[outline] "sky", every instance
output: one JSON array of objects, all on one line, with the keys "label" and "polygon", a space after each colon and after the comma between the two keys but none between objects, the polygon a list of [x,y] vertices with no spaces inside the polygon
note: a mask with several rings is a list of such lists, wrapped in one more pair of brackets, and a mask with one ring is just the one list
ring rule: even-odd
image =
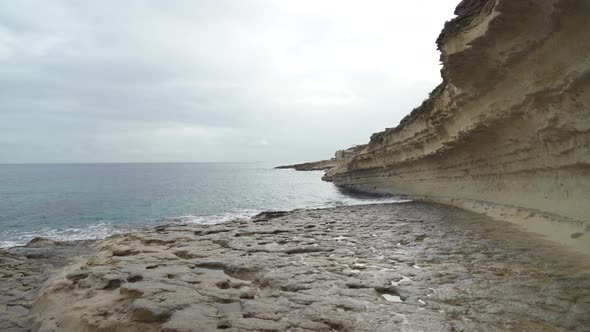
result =
[{"label": "sky", "polygon": [[368,142],[371,133],[395,126],[441,81],[439,56],[435,41],[446,20],[450,20],[458,0],[377,1],[307,0],[199,0],[125,0],[80,1],[76,0],[0,1],[0,163],[268,161],[273,162],[300,162],[331,158],[336,150]]}]

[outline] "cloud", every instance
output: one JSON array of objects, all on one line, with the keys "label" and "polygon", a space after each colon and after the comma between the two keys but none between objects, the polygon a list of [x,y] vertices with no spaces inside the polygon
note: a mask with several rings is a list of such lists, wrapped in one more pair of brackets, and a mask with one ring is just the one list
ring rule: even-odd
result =
[{"label": "cloud", "polygon": [[229,1],[113,1],[84,2],[65,0],[51,2],[24,0],[0,5],[0,162],[169,161],[296,161],[330,157],[334,150],[365,142],[371,133],[394,125],[440,81],[438,57],[434,42],[445,20],[450,19],[456,1],[401,2],[381,1],[362,2],[321,1]]},{"label": "cloud", "polygon": [[249,143],[249,146],[256,147],[260,147],[264,148],[272,146],[271,145],[271,144],[268,140],[264,139],[260,139]]}]

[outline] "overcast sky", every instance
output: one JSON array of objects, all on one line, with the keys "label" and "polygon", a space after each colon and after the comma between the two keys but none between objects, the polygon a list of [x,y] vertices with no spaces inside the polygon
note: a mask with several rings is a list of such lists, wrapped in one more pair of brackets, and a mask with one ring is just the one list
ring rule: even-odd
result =
[{"label": "overcast sky", "polygon": [[458,0],[308,1],[262,1],[230,0],[193,1],[78,1],[31,1],[0,1],[0,162],[153,162],[176,161],[257,161],[294,162],[330,158],[335,150],[367,142],[371,133],[394,126],[441,81],[439,57],[435,41],[445,21],[451,19]]}]

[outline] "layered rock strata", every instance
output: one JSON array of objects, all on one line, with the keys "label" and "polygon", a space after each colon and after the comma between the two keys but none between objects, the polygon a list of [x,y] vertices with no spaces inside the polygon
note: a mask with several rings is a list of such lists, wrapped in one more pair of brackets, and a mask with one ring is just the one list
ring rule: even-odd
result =
[{"label": "layered rock strata", "polygon": [[37,331],[253,331],[584,331],[590,324],[590,262],[585,256],[568,253],[560,247],[530,236],[503,222],[492,223],[484,216],[442,205],[411,202],[405,203],[263,214],[253,219],[208,226],[182,225],[161,226],[149,231],[111,237],[98,243],[94,254],[65,269],[45,284],[33,305],[32,328]]},{"label": "layered rock strata", "polygon": [[[446,25],[437,42],[441,52],[443,83],[433,91],[428,99],[401,122],[399,126],[373,135],[367,147],[346,164],[329,170],[328,175],[336,184],[359,189],[410,195],[453,204],[498,216],[511,214],[534,226],[530,221],[543,214],[553,220],[567,220],[575,223],[561,235],[565,239],[578,232],[587,233],[590,229],[590,81],[590,23],[590,2],[583,0],[471,0],[462,2],[457,8],[458,17]],[[559,232],[560,226],[551,226],[545,233]]]}]

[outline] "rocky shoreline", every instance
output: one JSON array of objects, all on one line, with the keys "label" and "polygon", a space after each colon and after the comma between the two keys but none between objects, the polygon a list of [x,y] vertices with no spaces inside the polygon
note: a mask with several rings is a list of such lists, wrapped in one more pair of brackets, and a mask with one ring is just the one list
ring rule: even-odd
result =
[{"label": "rocky shoreline", "polygon": [[[113,236],[95,243],[65,244],[39,243],[37,248],[14,248],[0,254],[4,274],[0,281],[1,290],[18,289],[28,283],[28,295],[15,302],[16,294],[2,293],[2,331],[120,331],[457,331],[584,331],[590,324],[590,261],[588,256],[576,254],[501,221],[490,222],[487,217],[449,206],[420,202],[266,213],[251,219],[215,225],[169,225],[135,233]],[[6,275],[7,265],[19,261],[19,274]],[[46,279],[40,290],[34,288]],[[75,256],[65,268],[59,268]],[[29,256],[33,252],[46,254]]]}]

